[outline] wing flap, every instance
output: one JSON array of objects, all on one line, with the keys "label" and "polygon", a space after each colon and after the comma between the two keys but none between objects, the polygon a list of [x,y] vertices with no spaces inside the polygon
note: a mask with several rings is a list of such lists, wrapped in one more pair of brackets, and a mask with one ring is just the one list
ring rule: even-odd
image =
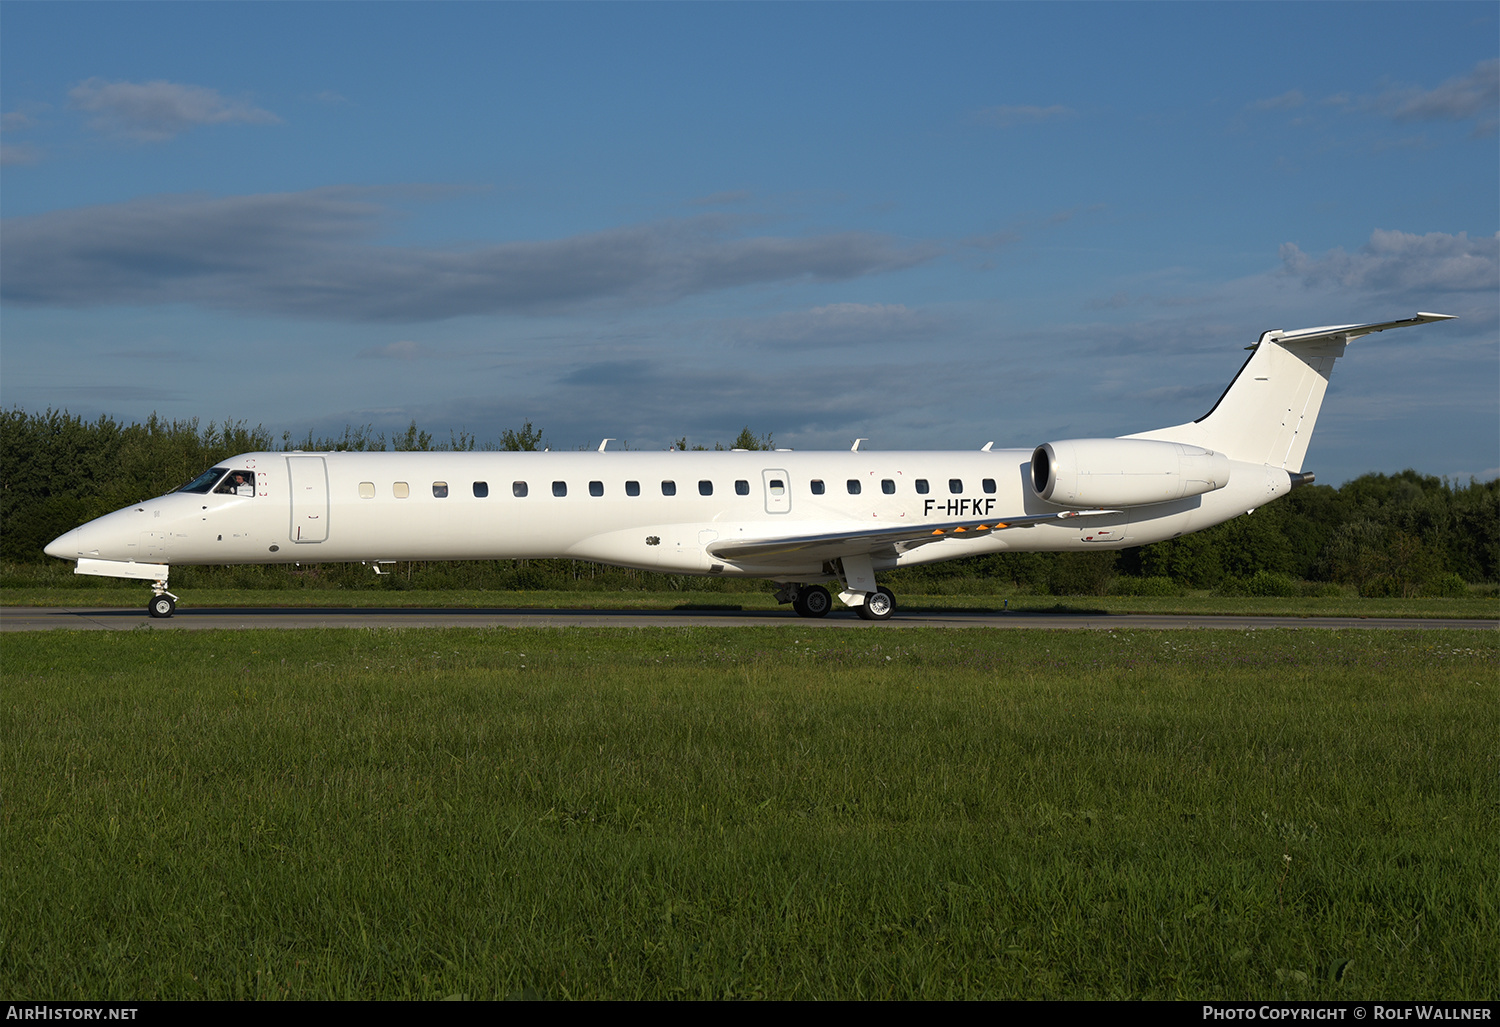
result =
[{"label": "wing flap", "polygon": [[905,552],[922,545],[949,540],[966,540],[984,537],[996,531],[1079,517],[1121,513],[1121,510],[1067,510],[1043,514],[984,518],[873,529],[749,540],[723,539],[709,544],[707,550],[711,556],[729,560],[750,560],[793,555],[826,559],[860,554],[889,555]]}]

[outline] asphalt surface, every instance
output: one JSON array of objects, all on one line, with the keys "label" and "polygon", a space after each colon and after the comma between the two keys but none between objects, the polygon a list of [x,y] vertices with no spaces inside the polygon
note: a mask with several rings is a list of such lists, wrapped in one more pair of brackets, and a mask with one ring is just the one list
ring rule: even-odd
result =
[{"label": "asphalt surface", "polygon": [[879,626],[844,610],[819,620],[801,618],[787,610],[748,611],[728,609],[633,610],[463,609],[439,608],[180,608],[171,619],[152,619],[142,609],[0,607],[0,631],[73,630],[131,630],[146,626],[163,630],[242,629],[474,627],[613,627],[618,628],[779,626],[836,630],[917,627],[1080,630],[1161,629],[1248,629],[1291,628],[1412,630],[1454,628],[1500,630],[1500,620],[1484,619],[1180,615],[970,611],[901,611]]}]

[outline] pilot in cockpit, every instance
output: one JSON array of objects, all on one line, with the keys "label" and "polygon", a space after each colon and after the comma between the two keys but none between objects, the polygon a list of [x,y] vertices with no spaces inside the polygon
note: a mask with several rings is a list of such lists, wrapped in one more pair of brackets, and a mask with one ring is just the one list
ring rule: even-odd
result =
[{"label": "pilot in cockpit", "polygon": [[232,471],[215,490],[215,493],[249,497],[253,497],[255,492],[254,483],[254,472],[244,471]]}]

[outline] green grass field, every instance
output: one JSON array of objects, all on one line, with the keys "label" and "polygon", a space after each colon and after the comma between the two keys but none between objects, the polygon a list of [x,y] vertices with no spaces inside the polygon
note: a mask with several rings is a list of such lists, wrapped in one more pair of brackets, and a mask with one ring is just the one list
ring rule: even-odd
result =
[{"label": "green grass field", "polygon": [[0,993],[32,999],[565,997],[650,998],[1496,998],[1500,968],[1500,637],[1496,632],[1163,632],[799,631],[795,626],[764,629],[15,633],[0,637]]},{"label": "green grass field", "polygon": [[[1435,598],[1289,597],[1219,597],[1201,594],[1179,597],[1129,596],[937,595],[898,593],[898,611],[1063,611],[1160,614],[1373,617],[1427,617],[1473,619],[1500,619],[1500,598],[1487,596],[1455,599]],[[374,590],[252,589],[182,589],[180,609],[219,607],[329,607],[390,608],[671,610],[675,608],[706,607],[752,610],[781,609],[769,592],[591,591]],[[129,583],[129,587],[77,588],[11,588],[0,591],[0,606],[85,608],[90,607],[144,608],[150,593],[149,584]]]}]

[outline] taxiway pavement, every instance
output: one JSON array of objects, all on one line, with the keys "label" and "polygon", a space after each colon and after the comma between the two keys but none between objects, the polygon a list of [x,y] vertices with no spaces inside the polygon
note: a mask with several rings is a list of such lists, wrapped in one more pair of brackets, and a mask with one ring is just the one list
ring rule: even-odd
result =
[{"label": "taxiway pavement", "polygon": [[223,607],[179,609],[172,619],[153,619],[142,609],[98,608],[0,607],[0,631],[72,630],[132,630],[148,627],[162,630],[469,627],[502,628],[612,627],[619,628],[696,627],[792,627],[836,630],[915,627],[1078,630],[1165,629],[1217,629],[1254,630],[1275,628],[1412,630],[1454,628],[1500,630],[1500,619],[1124,614],[1010,611],[900,611],[890,620],[879,623],[865,621],[843,610],[823,619],[804,619],[784,610],[747,611],[734,609],[620,610],[549,609],[358,608]]}]

